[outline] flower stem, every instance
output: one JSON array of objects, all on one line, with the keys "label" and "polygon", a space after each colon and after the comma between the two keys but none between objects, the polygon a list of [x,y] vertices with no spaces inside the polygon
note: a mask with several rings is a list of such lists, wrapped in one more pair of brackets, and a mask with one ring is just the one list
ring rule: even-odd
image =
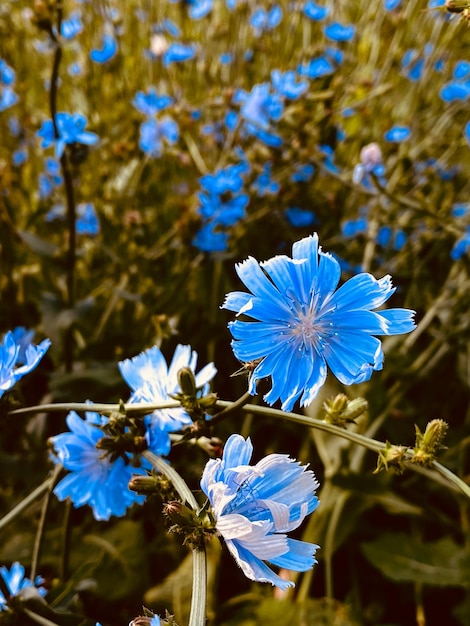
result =
[{"label": "flower stem", "polygon": [[41,552],[43,536],[44,536],[46,518],[49,510],[52,491],[57,481],[62,470],[62,467],[59,463],[54,469],[49,484],[49,486],[46,492],[41,511],[41,513],[35,537],[31,561],[31,571],[30,576],[32,581],[36,578],[37,570]]},{"label": "flower stem", "polygon": [[[189,621],[189,626],[204,626],[205,622],[207,586],[206,561],[206,553],[204,548],[200,549],[193,549],[193,570],[191,607]],[[182,500],[190,505],[196,513],[200,508],[198,503],[193,494],[186,483],[176,470],[164,460],[150,451],[146,450],[142,454],[152,465],[158,471],[165,475],[172,483]]]},{"label": "flower stem", "polygon": [[56,479],[55,472],[50,476],[40,485],[20,502],[6,515],[0,520],[0,531],[13,521],[36,500],[52,489]]}]

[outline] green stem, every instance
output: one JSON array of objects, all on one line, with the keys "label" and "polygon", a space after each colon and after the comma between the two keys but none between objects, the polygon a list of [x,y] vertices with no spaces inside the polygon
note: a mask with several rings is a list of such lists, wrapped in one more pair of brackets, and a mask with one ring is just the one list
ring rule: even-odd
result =
[{"label": "green stem", "polygon": [[58,624],[34,612],[27,608],[23,608],[22,611],[24,613],[33,621],[42,626],[58,626]]},{"label": "green stem", "polygon": [[[191,608],[189,620],[189,626],[204,626],[205,622],[207,585],[206,562],[206,554],[205,549],[193,549],[193,571]],[[155,469],[163,474],[170,480],[183,501],[189,504],[196,513],[200,510],[199,505],[192,492],[186,483],[176,470],[164,460],[150,451],[146,450],[142,454],[152,465]]]},{"label": "green stem", "polygon": [[155,410],[163,409],[176,408],[181,406],[180,401],[169,401],[157,403],[139,403],[123,405],[116,404],[92,403],[60,403],[37,405],[30,407],[26,407],[9,412],[9,415],[26,415],[38,412],[50,412],[77,411],[106,413],[119,412],[123,406],[127,414],[137,413],[148,414]]},{"label": "green stem", "polygon": [[46,492],[41,511],[41,513],[35,537],[31,561],[31,568],[30,577],[32,581],[36,578],[37,570],[40,557],[44,534],[46,517],[49,510],[52,491],[57,481],[62,470],[62,465],[58,465],[54,468],[48,490]]},{"label": "green stem", "polygon": [[31,504],[53,488],[53,485],[56,479],[54,474],[53,474],[48,478],[32,492],[27,496],[15,507],[6,515],[0,520],[0,531],[13,521],[27,509]]},{"label": "green stem", "polygon": [[433,460],[432,464],[432,468],[437,472],[444,477],[454,485],[461,491],[470,498],[470,486],[466,483],[459,477],[447,468],[438,462]]}]

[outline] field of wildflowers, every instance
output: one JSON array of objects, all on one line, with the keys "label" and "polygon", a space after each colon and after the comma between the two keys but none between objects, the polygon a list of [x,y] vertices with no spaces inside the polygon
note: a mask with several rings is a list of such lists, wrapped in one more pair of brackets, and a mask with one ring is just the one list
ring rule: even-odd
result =
[{"label": "field of wildflowers", "polygon": [[468,173],[470,169],[470,1],[449,0],[5,0],[0,11],[0,624],[58,626],[133,625],[288,626],[468,626],[470,622],[470,210]]}]

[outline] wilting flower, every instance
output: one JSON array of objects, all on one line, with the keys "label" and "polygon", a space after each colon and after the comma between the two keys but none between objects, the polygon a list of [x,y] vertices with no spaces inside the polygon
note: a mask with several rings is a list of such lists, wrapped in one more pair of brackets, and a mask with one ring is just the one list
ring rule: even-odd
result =
[{"label": "wilting flower", "polygon": [[51,344],[50,339],[44,339],[40,344],[36,346],[31,343],[26,344],[21,332],[16,329],[13,331],[8,331],[4,336],[0,345],[0,399],[5,391],[10,390],[18,380],[35,369]]},{"label": "wilting flower", "polygon": [[349,280],[336,291],[341,272],[339,263],[332,255],[322,252],[318,244],[318,235],[313,235],[294,243],[292,257],[278,256],[259,264],[252,256],[236,266],[237,274],[252,293],[234,292],[228,294],[222,307],[250,317],[250,321],[237,320],[228,324],[234,339],[231,344],[235,355],[242,362],[259,361],[251,375],[249,389],[251,394],[256,394],[256,384],[259,379],[270,376],[272,380],[272,389],[263,397],[270,405],[280,398],[283,410],[290,411],[298,398],[303,406],[310,404],[326,380],[327,364],[340,382],[347,385],[369,380],[373,371],[383,369],[383,355],[381,341],[373,335],[391,335],[409,332],[415,328],[413,320],[414,312],[407,309],[372,310],[384,304],[395,291],[388,275],[378,280],[368,273],[360,273]]},{"label": "wilting flower", "polygon": [[[171,362],[169,366],[159,348],[155,346],[130,359],[119,362],[118,366],[123,377],[133,392],[130,398],[129,403],[151,403],[168,402],[174,394],[181,393],[178,378],[178,372],[183,368],[188,367],[195,373],[198,355],[189,345],[178,344],[176,348]],[[146,417],[147,437],[150,449],[161,455],[170,452],[170,439],[168,434],[192,423],[191,418],[183,408],[177,407],[172,409],[156,410]],[[195,377],[196,386],[204,395],[208,390],[208,383],[215,375],[217,371],[213,363],[208,363]]]},{"label": "wilting flower", "polygon": [[246,440],[239,435],[232,435],[226,443],[222,459],[210,459],[205,467],[201,481],[202,490],[208,497],[212,507],[217,529],[224,539],[228,548],[247,577],[254,581],[268,582],[283,589],[294,586],[294,582],[285,580],[268,567],[264,561],[279,567],[296,571],[305,571],[311,568],[316,561],[314,557],[318,545],[289,538],[286,533],[296,529],[310,513],[316,509],[318,502],[315,492],[319,485],[312,471],[286,455],[270,454],[253,466],[249,465],[253,449],[250,439]]},{"label": "wilting flower", "polygon": [[[0,567],[0,575],[3,579],[5,585],[8,590],[11,597],[18,595],[23,589],[30,587],[35,587],[35,585],[32,581],[25,577],[25,567],[18,562],[14,562],[11,566],[9,571],[5,566]],[[8,610],[7,604],[9,599],[5,597],[2,591],[0,591],[0,610]],[[40,586],[37,590],[41,595],[45,595],[46,590]],[[38,578],[37,583],[40,584],[40,579]]]},{"label": "wilting flower", "polygon": [[108,420],[93,412],[86,412],[84,420],[72,410],[65,420],[70,431],[54,436],[50,440],[55,450],[54,462],[62,464],[69,472],[54,489],[54,493],[60,501],[70,498],[76,508],[88,504],[92,509],[96,520],[108,520],[113,515],[122,517],[134,502],[143,502],[145,498],[128,489],[128,484],[133,474],[146,474],[144,467],[135,467],[129,462],[130,458],[120,456],[113,458],[95,445],[105,436],[100,426]]}]

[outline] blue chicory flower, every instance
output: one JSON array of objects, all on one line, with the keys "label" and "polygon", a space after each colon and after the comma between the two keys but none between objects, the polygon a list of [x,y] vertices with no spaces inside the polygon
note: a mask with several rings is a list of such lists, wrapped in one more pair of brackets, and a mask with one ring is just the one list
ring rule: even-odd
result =
[{"label": "blue chicory flower", "polygon": [[189,14],[191,19],[198,20],[208,15],[211,11],[213,7],[213,0],[191,0],[188,2],[189,8]]},{"label": "blue chicory flower", "polygon": [[349,41],[354,37],[355,33],[355,27],[352,25],[344,25],[338,22],[334,22],[329,24],[324,27],[323,31],[326,37],[331,40],[336,41],[344,42]]},{"label": "blue chicory flower", "polygon": [[105,32],[102,37],[102,41],[101,48],[92,49],[90,52],[90,58],[93,62],[101,64],[109,61],[113,59],[117,53],[118,49],[117,41],[113,34]]},{"label": "blue chicory flower", "polygon": [[308,90],[308,82],[304,80],[297,81],[296,71],[290,70],[284,73],[279,70],[273,70],[271,73],[271,80],[274,90],[282,96],[293,100],[297,99]]},{"label": "blue chicory flower", "polygon": [[[198,355],[196,351],[192,350],[191,346],[178,344],[169,366],[159,348],[155,346],[130,359],[119,362],[118,366],[122,376],[132,390],[129,403],[157,403],[172,400],[171,396],[181,392],[178,380],[178,373],[181,368],[188,367],[193,371],[197,388],[205,395],[208,391],[208,385],[217,372],[213,363],[206,364],[199,373],[195,373]],[[191,424],[191,418],[183,408],[178,407],[172,409],[156,410],[145,418],[148,431],[147,437],[150,449],[161,455],[167,455],[170,449],[170,441],[168,433],[173,432]]]},{"label": "blue chicory flower", "polygon": [[60,33],[63,38],[68,40],[72,39],[83,31],[83,24],[81,20],[80,12],[74,12],[70,14],[69,19],[64,19],[61,23]]},{"label": "blue chicory flower", "polygon": [[283,13],[281,7],[278,5],[273,5],[268,11],[261,7],[257,7],[252,14],[249,22],[253,29],[256,37],[259,37],[263,32],[271,30],[278,26],[282,19]]},{"label": "blue chicory flower", "polygon": [[296,166],[290,178],[292,182],[308,182],[312,177],[315,171],[314,165],[308,163],[306,164],[300,164]]},{"label": "blue chicory flower", "polygon": [[305,571],[311,569],[316,562],[315,555],[318,545],[289,538],[286,533],[298,528],[306,517],[316,509],[319,503],[315,492],[319,485],[312,471],[284,454],[270,454],[253,466],[249,465],[253,450],[250,439],[245,440],[242,436],[234,434],[226,441],[222,459],[210,459],[205,467],[201,481],[201,488],[209,499],[216,522],[216,529],[224,539],[228,548],[245,575],[251,580],[270,583],[284,590],[295,585],[292,581],[286,580],[277,575],[264,561],[276,566],[295,571]]},{"label": "blue chicory flower", "polygon": [[150,118],[141,124],[140,131],[139,146],[144,153],[152,157],[159,157],[162,155],[164,142],[173,145],[178,141],[179,135],[179,129],[177,123],[171,117],[166,116],[158,120]]},{"label": "blue chicory flower", "polygon": [[147,93],[141,91],[137,92],[132,102],[133,106],[140,112],[149,117],[156,115],[159,112],[169,107],[173,102],[173,98],[165,94],[159,95],[155,87],[152,86],[148,88]]},{"label": "blue chicory flower", "polygon": [[239,320],[228,323],[233,339],[232,348],[236,357],[242,362],[258,362],[250,377],[249,392],[254,396],[258,379],[271,377],[273,388],[263,397],[270,405],[281,399],[283,410],[290,411],[299,397],[302,406],[310,404],[326,380],[327,364],[341,384],[348,385],[369,380],[374,370],[383,368],[383,353],[380,340],[373,335],[392,335],[411,332],[415,327],[413,319],[414,312],[407,309],[372,310],[384,304],[395,291],[388,275],[379,280],[366,273],[357,274],[337,289],[341,271],[338,261],[318,247],[318,235],[314,234],[295,243],[292,250],[292,259],[286,256],[277,256],[260,264],[252,256],[236,266],[236,271],[251,293],[233,292],[228,294],[222,307],[251,318],[250,322]]},{"label": "blue chicory flower", "polygon": [[307,64],[299,65],[298,67],[298,71],[300,75],[305,76],[311,79],[319,78],[330,74],[334,73],[335,69],[329,59],[325,56],[320,56],[310,60]]},{"label": "blue chicory flower", "polygon": [[228,235],[226,232],[219,230],[215,230],[219,225],[210,222],[203,225],[192,240],[192,245],[203,252],[212,253],[219,253],[227,251],[228,247]]},{"label": "blue chicory flower", "polygon": [[411,132],[408,126],[395,125],[390,129],[384,133],[384,139],[389,142],[396,143],[400,143],[406,140],[411,136]]},{"label": "blue chicory flower", "polygon": [[312,211],[304,209],[297,207],[289,207],[285,209],[285,215],[287,219],[291,225],[297,228],[303,228],[311,226],[317,221],[315,215]]},{"label": "blue chicory flower", "polygon": [[4,335],[0,345],[0,399],[6,391],[11,389],[21,378],[35,369],[51,344],[50,339],[45,339],[37,346],[31,343],[25,343],[24,333],[16,329],[13,331],[9,331]]},{"label": "blue chicory flower", "polygon": [[66,421],[69,431],[50,438],[55,451],[54,462],[62,464],[69,473],[55,486],[54,493],[61,502],[69,497],[76,508],[86,505],[91,507],[95,518],[100,521],[109,520],[112,515],[119,517],[125,515],[127,509],[135,503],[143,503],[146,497],[129,490],[128,483],[134,474],[147,475],[144,467],[137,467],[129,463],[129,458],[124,459],[120,456],[113,458],[95,445],[105,436],[100,426],[108,420],[91,411],[85,413],[84,420],[73,410],[67,415]]},{"label": "blue chicory flower", "polygon": [[[20,594],[23,589],[28,588],[33,588],[41,584],[42,580],[38,577],[34,584],[30,579],[25,577],[25,567],[18,562],[14,562],[11,566],[9,571],[5,566],[0,566],[0,574],[8,591],[9,591],[10,597],[14,597]],[[7,611],[9,598],[5,598],[4,594],[0,590],[0,611]],[[44,596],[47,592],[45,588],[39,586],[37,589],[40,595]]]},{"label": "blue chicory flower", "polygon": [[284,108],[283,100],[279,94],[271,92],[271,85],[268,83],[255,84],[250,93],[247,93],[242,90],[236,90],[233,100],[235,104],[241,104],[240,114],[245,122],[244,127],[247,133],[254,136],[267,145],[274,147],[279,147],[282,143],[282,138],[273,131],[272,122],[276,122],[281,118]]},{"label": "blue chicory flower", "polygon": [[272,179],[271,164],[272,163],[268,162],[263,166],[263,171],[256,179],[251,186],[252,189],[256,191],[256,192],[259,197],[263,197],[267,195],[274,195],[278,193],[280,188],[280,183]]},{"label": "blue chicory flower", "polygon": [[182,62],[191,59],[195,56],[196,52],[195,46],[187,45],[183,44],[179,42],[173,42],[167,49],[163,54],[162,59],[164,65],[167,66],[175,62]]},{"label": "blue chicory flower", "polygon": [[303,8],[303,13],[309,18],[314,21],[321,21],[326,18],[329,13],[329,8],[317,4],[312,0],[308,0],[305,4]]},{"label": "blue chicory flower", "polygon": [[94,236],[98,234],[100,230],[100,225],[93,202],[88,202],[86,203],[80,203],[77,207],[77,211],[76,228],[77,234]]},{"label": "blue chicory flower", "polygon": [[46,120],[36,134],[42,139],[41,147],[46,148],[55,144],[55,150],[56,158],[60,158],[64,151],[66,145],[77,143],[88,145],[95,145],[98,141],[98,136],[94,133],[85,130],[87,120],[85,116],[81,114],[71,114],[64,112],[60,112],[56,114],[56,124],[59,137],[55,138],[54,127],[51,120]]},{"label": "blue chicory flower", "polygon": [[402,0],[384,0],[384,6],[385,10],[390,11],[392,11],[400,7]]}]

